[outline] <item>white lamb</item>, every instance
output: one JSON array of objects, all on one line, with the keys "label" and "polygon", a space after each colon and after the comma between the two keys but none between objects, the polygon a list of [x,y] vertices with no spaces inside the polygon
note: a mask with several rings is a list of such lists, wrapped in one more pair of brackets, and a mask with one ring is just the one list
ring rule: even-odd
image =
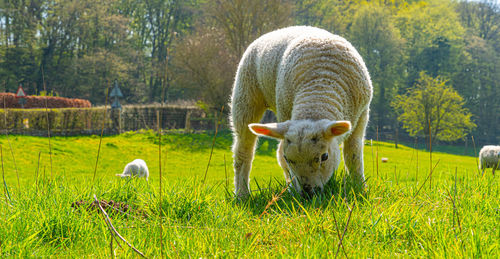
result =
[{"label": "white lamb", "polygon": [[136,159],[126,165],[122,173],[123,174],[118,174],[115,176],[126,177],[145,177],[147,181],[148,180],[149,174],[148,168],[145,161],[141,159]]},{"label": "white lamb", "polygon": [[495,170],[500,168],[500,146],[488,145],[482,147],[479,153],[480,169],[484,175],[484,171],[488,168],[492,168],[492,172],[494,176]]},{"label": "white lamb", "polygon": [[[342,37],[330,33],[322,29],[305,26],[296,26],[273,31],[262,36],[253,42],[246,50],[239,64],[236,74],[231,103],[231,123],[234,136],[233,149],[235,180],[235,193],[242,198],[250,193],[249,180],[257,134],[281,140],[277,152],[278,163],[283,168],[286,180],[299,192],[310,194],[322,189],[341,162],[339,144],[344,143],[344,159],[353,181],[363,187],[364,182],[363,163],[363,142],[373,91],[368,71],[361,57],[352,45]],[[257,124],[267,108],[273,110],[277,116],[278,123]]]}]

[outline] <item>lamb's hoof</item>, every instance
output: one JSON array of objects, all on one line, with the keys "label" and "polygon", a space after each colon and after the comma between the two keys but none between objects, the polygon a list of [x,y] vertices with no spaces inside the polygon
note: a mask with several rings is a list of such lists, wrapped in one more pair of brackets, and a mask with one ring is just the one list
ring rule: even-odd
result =
[{"label": "lamb's hoof", "polygon": [[240,190],[235,191],[235,196],[237,200],[247,200],[250,196],[250,192],[247,190],[240,189]]}]

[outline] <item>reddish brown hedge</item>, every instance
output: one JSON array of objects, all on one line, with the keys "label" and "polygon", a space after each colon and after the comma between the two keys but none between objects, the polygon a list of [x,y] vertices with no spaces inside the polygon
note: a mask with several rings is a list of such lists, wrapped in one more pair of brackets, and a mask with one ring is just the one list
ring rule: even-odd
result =
[{"label": "reddish brown hedge", "polygon": [[[91,104],[88,100],[80,99],[58,97],[44,96],[26,96],[26,104],[24,104],[24,108],[46,108],[45,100],[47,100],[47,108],[90,108]],[[15,98],[15,94],[11,93],[0,93],[0,108],[4,108],[4,100],[5,102],[5,108],[21,108],[21,106],[18,102],[17,98]]]}]

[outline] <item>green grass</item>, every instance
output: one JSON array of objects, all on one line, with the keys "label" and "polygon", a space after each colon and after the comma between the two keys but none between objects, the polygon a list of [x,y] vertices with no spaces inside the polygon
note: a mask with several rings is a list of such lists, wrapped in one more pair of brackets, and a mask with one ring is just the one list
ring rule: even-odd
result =
[{"label": "green grass", "polygon": [[[111,236],[101,213],[85,206],[71,207],[75,201],[92,201],[94,193],[100,200],[113,201],[129,207],[126,214],[108,209],[113,224],[121,235],[148,257],[160,257],[162,239],[164,257],[333,257],[337,252],[339,236],[343,237],[343,248],[338,254],[342,257],[366,257],[412,256],[423,257],[485,257],[498,258],[500,254],[500,202],[499,177],[492,175],[490,170],[483,176],[479,175],[474,157],[432,153],[433,164],[438,163],[430,181],[425,181],[429,174],[429,153],[402,146],[396,150],[391,143],[376,142],[372,148],[368,140],[365,149],[365,166],[368,190],[362,195],[355,195],[341,186],[342,171],[338,173],[325,192],[308,200],[287,191],[277,198],[284,188],[284,180],[274,154],[275,141],[262,141],[258,149],[251,176],[252,198],[246,201],[237,201],[232,196],[232,171],[231,136],[228,132],[219,133],[205,184],[201,184],[207,167],[213,135],[207,134],[190,134],[170,133],[163,136],[162,145],[163,192],[161,203],[159,197],[158,138],[151,132],[125,134],[103,138],[95,182],[92,181],[100,137],[56,137],[51,139],[53,151],[51,173],[47,138],[20,136],[9,136],[20,179],[20,188],[18,188],[16,172],[6,136],[0,137],[3,154],[4,175],[8,193],[3,189],[0,205],[0,252],[1,256],[109,257]],[[120,179],[114,175],[120,173],[126,163],[136,158],[143,158],[148,164],[151,174],[149,182],[142,179]],[[114,253],[120,257],[137,256],[122,242],[122,249],[113,242]],[[388,157],[389,163],[374,163],[378,152],[378,158]],[[38,166],[38,154],[42,157]]]}]

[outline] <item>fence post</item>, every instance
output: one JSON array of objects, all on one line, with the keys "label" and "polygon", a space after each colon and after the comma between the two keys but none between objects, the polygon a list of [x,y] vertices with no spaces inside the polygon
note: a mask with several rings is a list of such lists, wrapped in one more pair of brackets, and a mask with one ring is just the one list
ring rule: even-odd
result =
[{"label": "fence post", "polygon": [[112,130],[112,131],[117,133],[120,134],[121,132],[121,109],[111,109]]},{"label": "fence post", "polygon": [[186,112],[185,123],[185,127],[184,127],[186,132],[189,133],[191,129],[191,119],[190,119],[192,111],[193,110],[189,109]]}]

